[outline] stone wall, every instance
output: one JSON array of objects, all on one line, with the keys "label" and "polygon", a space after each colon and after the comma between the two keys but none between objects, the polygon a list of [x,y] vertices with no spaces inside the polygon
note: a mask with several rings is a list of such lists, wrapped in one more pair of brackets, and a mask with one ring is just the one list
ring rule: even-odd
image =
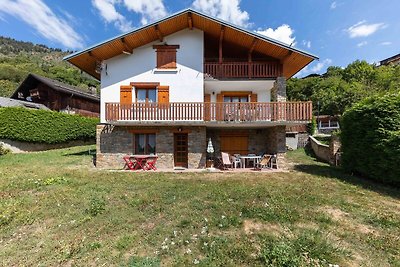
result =
[{"label": "stone wall", "polygon": [[329,145],[326,145],[321,143],[316,139],[312,136],[310,136],[310,141],[311,147],[313,150],[317,158],[322,161],[329,163],[330,159],[330,150]]},{"label": "stone wall", "polygon": [[286,78],[284,77],[277,77],[277,78],[271,91],[271,101],[281,102],[285,102],[287,97],[286,92]]},{"label": "stone wall", "polygon": [[285,126],[275,126],[273,127],[268,127],[260,129],[239,130],[237,129],[233,130],[227,129],[207,129],[207,140],[211,138],[216,155],[220,153],[220,136],[221,132],[235,132],[240,131],[248,133],[248,149],[249,153],[261,154],[264,153],[271,154],[286,153],[286,131]]},{"label": "stone wall", "polygon": [[[101,168],[118,169],[122,169],[124,166],[123,156],[134,153],[134,135],[130,130],[149,130],[149,128],[143,127],[129,127],[106,125],[97,125],[97,147],[96,166]],[[152,128],[156,134],[156,152],[158,157],[157,164],[157,168],[162,169],[172,169],[174,166],[174,134],[179,132],[177,127],[159,127],[157,128]],[[206,156],[206,131],[205,127],[180,127],[183,133],[188,133],[188,168],[201,168],[205,166]]]},{"label": "stone wall", "polygon": [[58,149],[77,146],[90,145],[95,144],[95,140],[87,141],[79,141],[81,140],[72,141],[65,143],[53,144],[37,143],[25,142],[17,141],[6,139],[0,139],[0,144],[2,144],[4,148],[11,150],[12,153],[21,153],[39,151],[44,151],[54,149]]}]

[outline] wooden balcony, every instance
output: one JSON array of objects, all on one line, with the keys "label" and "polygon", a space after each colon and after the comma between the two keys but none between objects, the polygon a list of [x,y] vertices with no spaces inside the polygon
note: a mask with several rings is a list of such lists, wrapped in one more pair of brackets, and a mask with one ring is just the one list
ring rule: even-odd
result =
[{"label": "wooden balcony", "polygon": [[213,78],[220,79],[227,79],[240,78],[244,79],[261,78],[275,78],[281,76],[281,65],[275,62],[225,62],[221,63],[215,62],[205,62],[204,65],[204,73],[206,77],[208,76]]},{"label": "wooden balcony", "polygon": [[134,103],[126,105],[118,103],[106,103],[105,117],[107,122],[186,122],[209,123],[221,122],[230,123],[240,122],[249,123],[277,121],[284,122],[310,122],[312,117],[312,101],[308,102],[267,102],[263,103],[259,102],[255,103],[204,103],[200,102],[184,103]]}]

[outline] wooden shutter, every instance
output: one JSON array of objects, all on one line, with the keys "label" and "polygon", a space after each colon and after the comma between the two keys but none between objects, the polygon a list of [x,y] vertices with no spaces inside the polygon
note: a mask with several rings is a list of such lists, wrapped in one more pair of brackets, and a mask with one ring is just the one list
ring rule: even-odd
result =
[{"label": "wooden shutter", "polygon": [[123,105],[132,104],[132,87],[130,86],[120,86],[120,104]]},{"label": "wooden shutter", "polygon": [[157,68],[160,69],[165,69],[176,68],[176,54],[177,50],[175,50],[179,48],[179,45],[155,45],[152,47],[156,49],[157,57]]},{"label": "wooden shutter", "polygon": [[161,86],[161,85],[157,87],[158,91],[158,103],[162,103],[165,104],[169,103],[169,86]]},{"label": "wooden shutter", "polygon": [[257,94],[251,94],[251,97],[250,102],[258,102],[258,99]]},{"label": "wooden shutter", "polygon": [[209,94],[204,94],[204,120],[206,121],[210,121],[211,117],[210,111],[211,111],[210,105],[211,99],[211,95]]}]

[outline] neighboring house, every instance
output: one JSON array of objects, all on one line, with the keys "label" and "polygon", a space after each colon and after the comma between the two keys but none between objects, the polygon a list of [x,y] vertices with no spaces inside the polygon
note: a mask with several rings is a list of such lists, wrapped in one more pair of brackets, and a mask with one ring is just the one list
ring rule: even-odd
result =
[{"label": "neighboring house", "polygon": [[272,153],[280,156],[285,153],[285,130],[287,125],[296,125],[310,122],[312,115],[312,102],[286,102],[286,81],[317,57],[285,44],[190,9],[186,9],[166,18],[67,56],[66,60],[101,81],[101,123],[97,129],[97,166],[102,167],[116,168],[121,166],[123,154],[145,154],[156,153],[159,158],[157,164],[158,168],[171,168],[175,166],[194,168],[205,167],[207,142],[211,137],[216,157],[220,151],[243,154],[252,153]]},{"label": "neighboring house", "polygon": [[48,110],[48,108],[42,104],[35,103],[27,101],[18,100],[9,98],[1,97],[0,98],[0,107],[21,107],[33,109],[41,109]]},{"label": "neighboring house", "polygon": [[317,127],[318,133],[324,133],[329,134],[333,131],[338,130],[340,127],[339,123],[340,117],[339,115],[332,116],[330,115],[318,115],[320,116],[316,116]]},{"label": "neighboring house", "polygon": [[390,57],[381,61],[380,60],[380,65],[388,65],[392,64],[396,65],[400,64],[400,54],[397,54],[397,55]]},{"label": "neighboring house", "polygon": [[78,114],[89,117],[99,117],[100,113],[100,99],[98,95],[83,92],[78,88],[44,77],[34,74],[29,74],[16,90],[11,97],[13,99],[21,100],[34,103],[41,104],[49,108],[49,109],[72,114]]}]

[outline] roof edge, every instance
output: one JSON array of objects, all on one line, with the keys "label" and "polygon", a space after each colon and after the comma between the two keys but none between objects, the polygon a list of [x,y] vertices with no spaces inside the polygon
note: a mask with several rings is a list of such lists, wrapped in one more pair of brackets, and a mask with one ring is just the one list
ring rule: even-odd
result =
[{"label": "roof edge", "polygon": [[182,10],[163,18],[146,25],[136,28],[126,33],[121,34],[108,39],[88,47],[88,48],[78,51],[64,57],[63,60],[68,60],[92,50],[114,40],[125,37],[131,34],[149,27],[159,24],[159,23],[170,19],[185,13],[192,12],[211,20],[215,21],[224,25],[224,26],[228,26],[245,33],[272,43],[279,46],[284,48],[304,55],[314,59],[312,60],[319,59],[319,57],[303,50],[293,47],[275,39],[260,34],[254,31],[249,30],[221,19],[211,16],[191,8],[187,8]]}]

